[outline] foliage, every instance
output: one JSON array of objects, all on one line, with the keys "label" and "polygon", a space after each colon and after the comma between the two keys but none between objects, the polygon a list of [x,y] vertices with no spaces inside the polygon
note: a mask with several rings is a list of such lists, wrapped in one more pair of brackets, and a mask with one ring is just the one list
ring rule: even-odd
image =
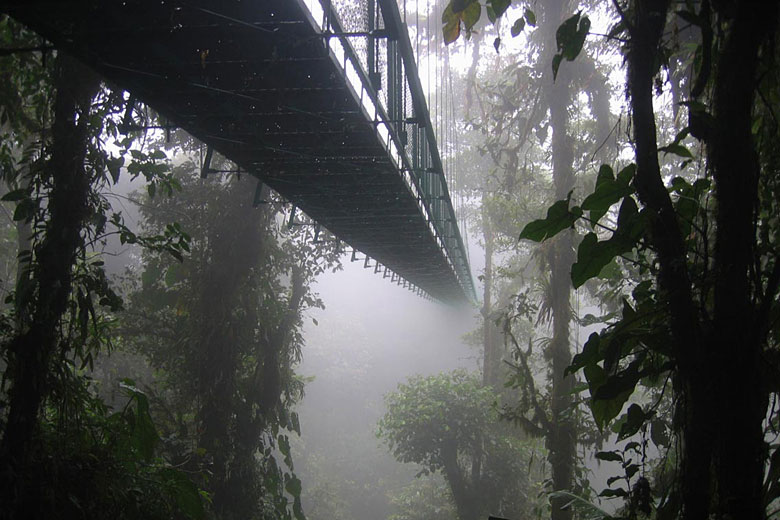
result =
[{"label": "foliage", "polygon": [[[670,492],[658,491],[658,515],[672,515],[681,508],[689,517],[742,514],[752,518],[763,517],[770,495],[760,502],[757,497],[769,489],[763,478],[771,460],[763,429],[773,385],[767,387],[756,359],[774,359],[777,321],[767,320],[769,309],[777,307],[777,252],[773,224],[757,219],[767,202],[759,187],[775,183],[776,170],[763,142],[760,98],[765,108],[775,105],[754,86],[773,73],[775,66],[754,57],[760,50],[774,52],[774,25],[761,24],[756,10],[731,11],[702,2],[698,13],[683,11],[679,16],[701,28],[698,77],[690,87],[689,122],[668,145],[659,146],[656,140],[656,115],[652,110],[652,97],[661,87],[653,79],[662,65],[672,69],[668,55],[672,44],[662,31],[675,15],[663,16],[669,4],[660,2],[655,19],[645,18],[648,2],[638,1],[626,12],[616,4],[621,20],[611,35],[627,33],[628,86],[636,135],[636,162],[614,177],[610,166],[602,166],[594,191],[577,207],[568,200],[555,203],[562,217],[541,219],[528,225],[520,237],[543,240],[561,231],[560,219],[582,220],[583,210],[590,211],[590,230],[580,243],[570,278],[576,288],[600,276],[605,285],[616,285],[613,277],[632,272],[637,278],[621,296],[622,312],[602,332],[592,334],[568,371],[583,371],[590,394],[589,404],[596,423],[602,429],[612,423],[641,385],[655,395],[653,404],[632,403],[613,427],[621,438],[649,434],[660,449],[668,448],[667,424],[658,421],[669,380],[679,403],[672,426],[683,440],[678,480]],[[642,476],[631,487],[605,489],[602,496],[625,496],[630,514],[651,510],[650,483]],[[621,452],[604,452],[600,458],[621,463],[627,481],[640,469],[624,455],[640,445],[632,440]],[[700,157],[682,142],[691,135],[702,143]],[[684,172],[698,158],[707,164],[704,173]],[[683,159],[677,166],[659,161],[659,153]],[[749,17],[754,25],[753,37],[740,32]],[[778,84],[772,79],[759,87],[774,92]],[[741,181],[744,169],[754,181],[748,188]],[[706,104],[697,99],[707,88],[712,95]],[[777,13],[775,5],[764,14],[775,20]],[[740,334],[741,327],[763,332]],[[734,383],[741,388],[737,394],[728,389]],[[745,78],[728,73],[739,69]]]},{"label": "foliage", "polygon": [[530,505],[527,468],[528,446],[508,424],[501,424],[493,404],[496,397],[490,388],[484,386],[476,376],[461,370],[428,377],[415,376],[386,397],[388,411],[379,423],[378,435],[384,440],[399,461],[416,463],[422,466],[421,474],[440,472],[448,482],[460,519],[469,520],[485,514],[517,514]]},{"label": "foliage", "polygon": [[[114,509],[126,517],[170,517],[171,513],[201,517],[200,496],[188,477],[162,461],[153,461],[155,428],[149,418],[147,401],[140,393],[132,394],[133,407],[113,416],[95,395],[82,371],[93,364],[95,357],[110,348],[114,315],[123,303],[105,274],[102,260],[95,252],[105,237],[114,232],[150,247],[177,254],[186,249],[188,240],[175,229],[162,238],[137,236],[125,226],[121,214],[112,212],[103,191],[118,179],[119,169],[134,140],[118,136],[115,116],[123,101],[121,95],[101,86],[96,77],[61,54],[50,56],[39,38],[6,18],[0,19],[0,40],[21,50],[1,56],[0,161],[5,204],[12,207],[11,224],[2,231],[15,234],[16,246],[3,261],[17,271],[7,279],[1,343],[2,365],[3,436],[1,448],[3,515],[22,517],[45,517],[101,516]],[[138,164],[135,156],[127,163],[151,182],[167,186],[165,155]]]},{"label": "foliage", "polygon": [[130,349],[147,357],[158,370],[156,384],[158,397],[171,412],[167,427],[178,443],[193,446],[191,464],[209,469],[212,477],[202,484],[213,493],[213,512],[224,517],[303,518],[300,481],[295,474],[288,435],[301,433],[297,416],[290,408],[302,396],[302,383],[292,368],[301,359],[302,337],[300,331],[302,313],[311,306],[321,306],[320,300],[307,289],[311,280],[325,269],[334,267],[337,257],[336,242],[325,237],[314,244],[310,226],[287,226],[275,217],[280,208],[274,203],[253,207],[248,178],[231,177],[197,180],[198,165],[188,157],[173,172],[183,191],[175,198],[146,200],[142,210],[144,228],[155,234],[167,228],[171,213],[179,216],[192,239],[190,256],[182,264],[156,252],[144,253],[142,269],[131,294],[132,305],[123,318],[122,331]]},{"label": "foliage", "polygon": [[434,475],[428,475],[420,477],[414,482],[391,494],[391,501],[396,511],[387,520],[450,520],[456,516],[449,490],[446,484]]}]

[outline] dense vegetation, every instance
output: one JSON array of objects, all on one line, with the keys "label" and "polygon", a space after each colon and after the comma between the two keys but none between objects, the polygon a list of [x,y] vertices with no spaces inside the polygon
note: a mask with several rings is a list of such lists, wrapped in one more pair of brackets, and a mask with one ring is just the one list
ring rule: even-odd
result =
[{"label": "dense vegetation", "polygon": [[[310,288],[317,277],[340,266],[339,242],[290,212],[281,199],[217,157],[211,173],[201,171],[202,146],[161,119],[8,17],[0,17],[0,189],[5,217],[0,224],[0,369],[0,518],[175,518],[348,520],[377,512],[395,520],[526,518],[770,519],[780,514],[780,452],[777,398],[780,375],[780,265],[777,150],[780,85],[777,63],[778,2],[632,0],[588,1],[449,0],[413,7],[437,23],[415,28],[431,45],[446,44],[460,54],[453,87],[462,101],[453,131],[466,146],[444,151],[465,165],[458,179],[471,231],[481,239],[482,289],[478,329],[468,335],[480,359],[477,370],[451,370],[409,377],[368,413],[368,386],[379,383],[376,375],[354,380],[356,358],[343,360],[342,401],[355,405],[354,418],[380,418],[377,425],[343,422],[339,441],[308,451],[296,407],[304,395],[305,381],[296,371],[304,353],[303,317],[324,304]],[[415,479],[387,465],[353,434],[362,428],[380,439],[399,462],[413,466]],[[348,326],[341,335],[319,345],[331,362],[339,344],[365,340]],[[309,480],[298,478],[292,454],[299,453]],[[354,505],[369,498],[380,505],[368,511]],[[358,453],[362,461],[336,467]]]}]

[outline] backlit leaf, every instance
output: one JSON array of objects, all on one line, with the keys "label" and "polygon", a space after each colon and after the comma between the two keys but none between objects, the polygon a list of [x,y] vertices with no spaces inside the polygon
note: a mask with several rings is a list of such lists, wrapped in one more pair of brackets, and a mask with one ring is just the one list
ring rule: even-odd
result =
[{"label": "backlit leaf", "polygon": [[489,0],[488,4],[488,8],[493,8],[496,18],[502,16],[511,4],[511,0]]},{"label": "backlit leaf", "polygon": [[470,31],[479,19],[481,15],[481,6],[479,2],[475,1],[469,3],[464,10],[460,15],[461,19],[462,19],[467,30]]},{"label": "backlit leaf", "polygon": [[563,230],[572,227],[578,218],[582,217],[582,209],[576,206],[569,209],[569,199],[557,201],[548,209],[546,218],[533,221],[526,225],[520,234],[519,239],[528,239],[537,242],[541,242],[556,235]]},{"label": "backlit leaf", "polygon": [[535,13],[531,10],[527,8],[526,8],[524,12],[524,18],[526,22],[529,26],[535,27],[536,25],[536,17]]},{"label": "backlit leaf", "polygon": [[522,18],[518,18],[514,23],[511,28],[511,35],[514,37],[518,36],[523,30],[525,25],[525,20]]}]

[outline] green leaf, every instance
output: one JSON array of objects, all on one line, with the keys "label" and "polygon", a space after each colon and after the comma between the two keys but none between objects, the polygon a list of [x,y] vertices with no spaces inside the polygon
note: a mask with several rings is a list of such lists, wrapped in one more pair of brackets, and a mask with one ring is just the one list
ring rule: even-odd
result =
[{"label": "green leaf", "polygon": [[672,143],[668,145],[657,149],[665,153],[669,153],[685,158],[690,159],[694,158],[691,152],[687,148],[680,144]]},{"label": "green leaf", "polygon": [[599,276],[603,269],[615,258],[630,251],[635,247],[646,231],[646,219],[639,211],[635,201],[631,196],[625,196],[618,213],[618,228],[610,239],[605,241],[598,241],[596,233],[588,233],[583,239],[578,248],[577,261],[572,265],[571,274],[572,282],[575,288],[582,286],[587,280]]},{"label": "green leaf", "polygon": [[288,438],[284,435],[280,435],[278,439],[279,449],[282,454],[286,457],[290,455],[290,446]]},{"label": "green leaf", "polygon": [[306,520],[305,514],[304,514],[300,497],[295,496],[293,504],[293,513],[296,520]]},{"label": "green leaf", "polygon": [[570,366],[566,368],[564,374],[565,376],[571,374],[588,365],[594,365],[603,358],[600,354],[600,337],[598,333],[595,332],[590,334],[589,338],[584,345],[582,352],[575,355]]},{"label": "green leaf", "polygon": [[579,518],[590,520],[610,520],[616,517],[614,517],[602,509],[583,498],[567,491],[554,491],[548,494],[550,499],[561,499],[569,501],[564,507],[569,508],[577,513]]},{"label": "green leaf", "polygon": [[619,434],[619,440],[621,440],[636,434],[640,429],[648,417],[639,405],[635,404],[631,404],[627,411],[625,420],[621,426]]},{"label": "green leaf", "polygon": [[175,286],[178,282],[183,280],[184,278],[183,270],[181,264],[175,264],[172,264],[166,269],[164,279],[166,286],[171,287]]},{"label": "green leaf", "polygon": [[199,489],[183,472],[170,468],[166,468],[161,471],[161,476],[172,483],[173,496],[179,509],[188,517],[194,519],[199,519],[203,518],[205,513]]},{"label": "green leaf", "polygon": [[668,435],[666,426],[661,419],[656,419],[651,422],[650,432],[652,441],[658,446],[668,446],[670,440]]},{"label": "green leaf", "polygon": [[563,57],[562,56],[561,54],[556,54],[555,56],[554,54],[552,61],[552,65],[553,75],[554,79],[557,78],[557,74]]},{"label": "green leaf", "polygon": [[594,192],[585,199],[582,204],[582,209],[590,211],[591,226],[594,226],[607,212],[611,206],[627,195],[634,191],[627,182],[623,182],[624,179],[616,180],[614,177],[612,168],[607,165],[602,165],[599,171]]},{"label": "green leaf", "polygon": [[155,447],[159,439],[159,437],[150,414],[149,409],[148,399],[145,394],[137,392],[133,395],[136,401],[136,415],[133,430],[134,443],[140,454],[145,460],[149,460],[153,457]]},{"label": "green leaf", "polygon": [[28,221],[33,218],[38,208],[36,202],[29,198],[24,198],[17,203],[12,217],[15,222],[22,221]]},{"label": "green leaf", "polygon": [[614,243],[610,241],[598,241],[596,233],[590,232],[583,239],[578,247],[577,260],[572,266],[571,271],[571,279],[575,289],[581,287],[584,283],[592,278],[597,277],[603,268],[613,260],[618,253]]},{"label": "green leaf", "polygon": [[523,229],[518,239],[527,239],[537,242],[541,242],[554,236],[565,229],[573,227],[574,223],[582,216],[582,208],[575,206],[569,209],[569,198],[555,202],[548,210],[546,218],[533,221],[527,224]]},{"label": "green leaf", "polygon": [[497,20],[497,16],[495,11],[493,7],[491,5],[487,5],[486,7],[486,11],[488,18],[489,19],[491,23],[495,24]]},{"label": "green leaf", "polygon": [[635,174],[636,170],[636,164],[632,163],[622,169],[617,175],[616,180],[621,184],[625,186],[629,186]]},{"label": "green leaf", "polygon": [[460,34],[460,21],[459,19],[455,22],[447,23],[443,29],[443,36],[445,44],[450,44],[457,40]]},{"label": "green leaf", "polygon": [[525,20],[522,18],[518,18],[514,23],[511,28],[510,32],[511,32],[512,37],[516,37],[517,36],[523,31],[525,24]]},{"label": "green leaf", "polygon": [[449,4],[451,8],[452,12],[457,14],[461,12],[466,8],[468,4],[475,0],[451,0]]},{"label": "green leaf", "polygon": [[124,157],[120,156],[121,157],[112,157],[107,160],[107,168],[111,176],[112,180],[114,184],[118,183],[121,171],[121,168],[124,164]]},{"label": "green leaf", "polygon": [[29,190],[25,188],[13,190],[4,195],[0,200],[5,201],[19,201],[25,199],[29,197]]},{"label": "green leaf", "polygon": [[590,25],[590,20],[579,12],[563,22],[556,31],[556,38],[557,48],[560,54],[568,61],[572,61],[578,56],[582,49],[586,37],[589,31]]},{"label": "green leaf", "polygon": [[[597,364],[594,364],[585,366],[583,371],[589,386],[591,397],[589,401],[589,406],[595,422],[598,428],[603,431],[606,425],[620,413],[624,404],[633,392],[627,391],[618,394],[612,398],[607,398],[599,397],[600,392],[605,395],[611,395],[613,388],[609,388],[602,392],[602,388],[608,384],[615,376],[608,378],[605,370]],[[610,385],[614,387],[614,381]]]},{"label": "green leaf", "polygon": [[605,497],[609,498],[614,497],[627,497],[628,495],[627,491],[621,487],[616,489],[606,489],[599,493],[599,497]]},{"label": "green leaf", "polygon": [[301,492],[302,488],[301,481],[297,477],[293,475],[287,482],[284,489],[294,497],[300,497]]},{"label": "green leaf", "polygon": [[531,10],[527,8],[526,8],[524,12],[524,18],[526,22],[529,26],[535,27],[536,25],[536,17],[535,13]]},{"label": "green leaf", "polygon": [[639,374],[636,368],[629,368],[619,373],[608,377],[602,386],[599,386],[593,394],[593,400],[601,400],[605,401],[622,400],[621,409],[627,398],[634,390],[639,380]]},{"label": "green leaf", "polygon": [[291,430],[300,435],[301,431],[300,430],[300,423],[298,414],[296,412],[292,412],[290,415],[291,423]]},{"label": "green leaf", "polygon": [[511,4],[511,0],[489,0],[488,7],[489,9],[492,8],[495,14],[495,17],[498,18],[503,15],[508,8]]},{"label": "green leaf", "polygon": [[467,31],[470,31],[479,19],[481,15],[481,4],[477,1],[473,1],[469,3],[460,15],[460,16],[464,23]]},{"label": "green leaf", "polygon": [[494,40],[493,45],[497,53],[499,52],[501,41],[500,37],[496,37]]},{"label": "green leaf", "polygon": [[442,17],[442,23],[444,24],[443,31],[443,36],[445,44],[449,44],[457,40],[460,34],[461,21],[460,17],[453,11],[452,3],[450,3],[443,12]]},{"label": "green leaf", "polygon": [[623,458],[619,453],[612,451],[600,451],[595,454],[595,458],[599,460],[607,461],[623,462]]}]

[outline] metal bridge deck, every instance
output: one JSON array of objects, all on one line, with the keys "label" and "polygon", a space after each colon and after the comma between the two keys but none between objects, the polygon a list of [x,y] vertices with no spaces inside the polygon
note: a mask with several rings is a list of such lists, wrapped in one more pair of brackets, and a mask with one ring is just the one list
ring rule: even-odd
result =
[{"label": "metal bridge deck", "polygon": [[[401,101],[410,107],[403,109],[382,107],[375,79],[358,87],[346,77],[350,53],[354,54],[346,37],[327,36],[301,0],[0,0],[0,11],[9,14],[92,67],[96,71],[273,188],[340,239],[374,259],[435,298],[447,301],[474,300],[474,289],[446,186],[436,185],[443,176],[435,143],[430,143],[431,134],[427,111],[418,99]],[[386,74],[398,76],[402,59],[397,53],[389,58]],[[334,39],[341,42],[342,56],[328,43]],[[324,22],[330,31],[337,25],[334,15]],[[396,48],[392,34],[383,48]],[[359,70],[357,76],[366,79],[371,71]],[[377,50],[374,35],[388,36],[376,30],[370,40]],[[385,78],[385,90],[389,83],[398,79]],[[414,153],[436,157],[409,157]]]}]

